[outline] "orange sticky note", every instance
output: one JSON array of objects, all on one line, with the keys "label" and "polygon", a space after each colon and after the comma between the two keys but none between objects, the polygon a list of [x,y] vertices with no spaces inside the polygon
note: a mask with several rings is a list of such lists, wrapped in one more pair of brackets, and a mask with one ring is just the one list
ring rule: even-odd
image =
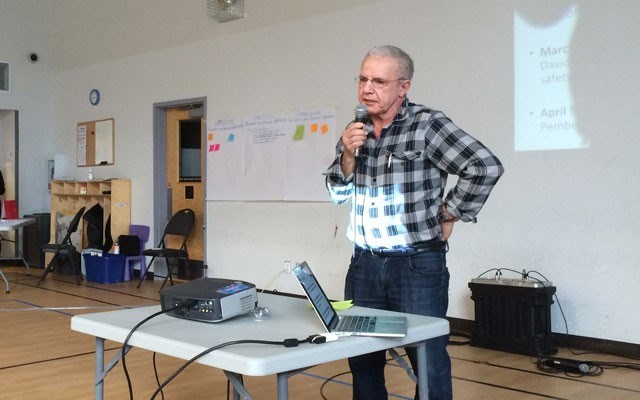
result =
[{"label": "orange sticky note", "polygon": [[323,124],[321,128],[321,130],[322,134],[326,134],[327,133],[329,129],[327,124]]},{"label": "orange sticky note", "polygon": [[311,124],[310,129],[311,133],[316,133],[318,130],[318,124]]}]

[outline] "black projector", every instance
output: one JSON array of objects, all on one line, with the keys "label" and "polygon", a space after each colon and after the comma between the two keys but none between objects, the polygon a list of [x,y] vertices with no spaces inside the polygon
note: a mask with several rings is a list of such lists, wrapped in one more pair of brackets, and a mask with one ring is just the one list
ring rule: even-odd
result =
[{"label": "black projector", "polygon": [[220,322],[238,315],[245,314],[253,310],[257,305],[257,292],[254,284],[242,281],[214,278],[201,278],[160,290],[161,309],[169,315],[187,319],[205,322]]}]

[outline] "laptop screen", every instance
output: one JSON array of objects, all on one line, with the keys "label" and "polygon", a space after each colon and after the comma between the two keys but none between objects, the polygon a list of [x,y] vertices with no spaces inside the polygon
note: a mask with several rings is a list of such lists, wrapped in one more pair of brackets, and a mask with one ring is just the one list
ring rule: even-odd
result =
[{"label": "laptop screen", "polygon": [[305,262],[297,265],[293,270],[295,275],[313,306],[326,327],[330,327],[333,319],[338,317],[330,302],[307,263]]}]

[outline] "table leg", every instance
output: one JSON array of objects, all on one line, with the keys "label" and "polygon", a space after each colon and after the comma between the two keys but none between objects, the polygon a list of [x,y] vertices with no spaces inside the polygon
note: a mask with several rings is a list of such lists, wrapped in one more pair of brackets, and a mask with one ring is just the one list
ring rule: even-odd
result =
[{"label": "table leg", "polygon": [[1,269],[0,270],[0,275],[4,281],[6,286],[6,293],[10,293],[10,288],[9,283],[5,275]]},{"label": "table leg", "polygon": [[427,373],[427,363],[426,340],[417,344],[417,353],[418,373],[417,377],[418,381],[419,399],[428,399],[429,395]]},{"label": "table leg", "polygon": [[252,400],[252,398],[244,386],[242,379],[242,375],[228,371],[224,370],[225,374],[231,383],[233,388],[233,400],[239,400],[241,395],[243,399]]},{"label": "table leg", "polygon": [[104,381],[103,383],[104,369],[104,347],[105,339],[96,337],[96,353],[95,376],[96,381],[95,388],[95,394],[94,396],[95,400],[103,400],[103,389]]},{"label": "table leg", "polygon": [[287,400],[288,398],[288,379],[289,375],[288,371],[283,373],[278,373],[277,376],[277,382],[278,400]]},{"label": "table leg", "polygon": [[[16,252],[20,259],[24,264],[27,270],[27,275],[30,276],[30,267],[26,260],[20,247],[20,243],[19,236],[22,228],[17,228],[19,229],[14,229],[15,235],[15,240],[6,239],[0,235],[0,250],[1,248],[1,242],[6,241],[14,244],[14,257]],[[0,273],[7,284],[7,293],[9,293],[8,283],[4,275],[0,270]],[[15,258],[8,258],[13,260]]]},{"label": "table leg", "polygon": [[25,266],[27,271],[27,275],[30,276],[30,267],[23,254],[21,250],[18,249],[18,254],[20,257]]},{"label": "table leg", "polygon": [[[7,278],[6,277],[6,276],[0,268],[0,276],[3,280],[5,283],[6,288],[6,292],[7,294],[10,293],[10,286]],[[15,243],[15,242],[5,239],[0,235],[0,251],[1,249],[1,244],[3,241],[7,241]]]},{"label": "table leg", "polygon": [[[233,400],[239,400],[241,395],[242,398],[251,400],[252,398],[246,389],[243,384],[241,375],[228,371],[223,371],[233,386]],[[277,384],[278,400],[288,400],[288,379],[292,372],[283,372],[277,374]],[[297,373],[295,370],[293,373]]]}]

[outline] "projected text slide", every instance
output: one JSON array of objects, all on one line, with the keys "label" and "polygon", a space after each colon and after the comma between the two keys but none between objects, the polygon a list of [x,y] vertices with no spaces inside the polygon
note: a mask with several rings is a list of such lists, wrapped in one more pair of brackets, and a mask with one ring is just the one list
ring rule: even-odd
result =
[{"label": "projected text slide", "polygon": [[528,21],[516,12],[514,16],[514,61],[515,131],[514,146],[516,151],[553,150],[560,149],[575,149],[589,147],[577,129],[571,90],[571,43],[574,30],[578,20],[578,10],[576,6],[560,11],[557,21],[548,26],[537,26]]}]

